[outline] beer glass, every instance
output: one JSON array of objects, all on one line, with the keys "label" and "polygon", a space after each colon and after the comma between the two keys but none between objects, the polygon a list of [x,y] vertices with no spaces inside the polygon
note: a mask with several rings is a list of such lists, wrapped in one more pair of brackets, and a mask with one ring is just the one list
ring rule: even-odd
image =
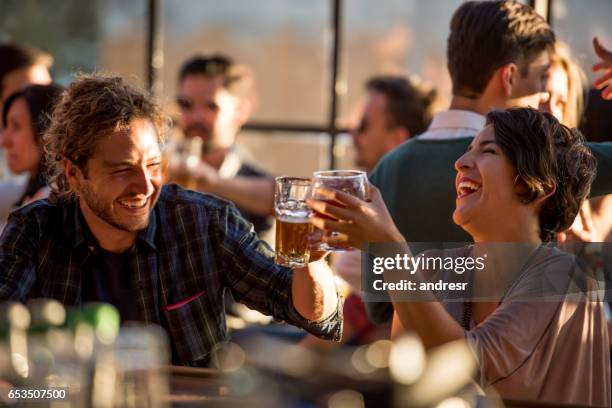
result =
[{"label": "beer glass", "polygon": [[167,180],[180,185],[188,189],[197,190],[197,180],[191,173],[201,164],[201,158],[203,142],[202,137],[196,136],[191,138],[178,140],[168,145],[162,156],[162,160],[167,167]]},{"label": "beer glass", "polygon": [[[356,170],[332,170],[328,171],[318,171],[313,173],[312,198],[330,202],[330,204],[338,205],[340,204],[317,195],[317,188],[324,187],[331,189],[338,190],[363,200],[367,200],[367,176],[364,171]],[[324,242],[320,244],[320,249],[324,251],[346,251],[351,249],[347,247],[335,246],[329,245]],[[332,217],[317,213],[317,216],[334,220]],[[337,235],[337,232],[331,232],[331,236]]]},{"label": "beer glass", "polygon": [[299,177],[277,177],[275,189],[276,247],[276,263],[283,266],[296,267],[306,266],[309,259],[309,248],[307,236],[313,229],[310,220],[312,212],[305,201],[310,195],[311,179]]}]

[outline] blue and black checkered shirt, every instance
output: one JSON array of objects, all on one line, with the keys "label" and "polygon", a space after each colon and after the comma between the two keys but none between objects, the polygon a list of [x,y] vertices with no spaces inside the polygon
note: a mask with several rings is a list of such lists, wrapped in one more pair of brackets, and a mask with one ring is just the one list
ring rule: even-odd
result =
[{"label": "blue and black checkered shirt", "polygon": [[[223,294],[225,288],[229,289],[236,300],[263,313],[303,328],[320,337],[339,340],[342,330],[342,308],[340,300],[335,314],[321,322],[311,322],[303,318],[293,306],[291,287],[293,271],[275,264],[272,251],[266,243],[258,239],[250,224],[243,219],[232,204],[210,195],[185,190],[175,185],[163,187],[147,228],[140,233],[128,256],[130,279],[139,313],[145,323],[167,323],[171,340],[181,362],[188,365],[205,364],[214,350],[227,339]],[[75,202],[52,202],[41,200],[12,213],[0,239],[0,300],[24,301],[34,297],[55,298],[69,307],[81,303],[83,274],[90,272],[97,248]]]}]

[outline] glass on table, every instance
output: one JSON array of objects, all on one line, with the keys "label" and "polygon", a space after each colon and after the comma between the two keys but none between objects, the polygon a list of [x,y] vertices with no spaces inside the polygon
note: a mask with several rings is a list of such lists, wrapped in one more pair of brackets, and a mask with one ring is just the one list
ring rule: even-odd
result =
[{"label": "glass on table", "polygon": [[[363,200],[368,199],[367,187],[368,185],[366,172],[359,170],[331,170],[327,171],[318,171],[313,173],[312,198],[318,200],[325,201],[333,205],[342,206],[337,202],[317,195],[317,189],[323,187],[334,190],[338,190]],[[346,251],[351,249],[347,247],[337,246],[333,246],[323,242],[320,245],[320,250],[327,251]],[[336,219],[323,214],[317,213],[318,217],[335,220]],[[328,234],[333,237],[338,235],[337,231]]]},{"label": "glass on table", "polygon": [[311,185],[311,179],[302,177],[276,177],[275,192],[275,200],[276,236],[275,242],[276,264],[292,267],[302,267],[308,263],[310,253],[309,249],[308,236],[313,230],[310,220],[312,212],[306,202],[309,197]]}]

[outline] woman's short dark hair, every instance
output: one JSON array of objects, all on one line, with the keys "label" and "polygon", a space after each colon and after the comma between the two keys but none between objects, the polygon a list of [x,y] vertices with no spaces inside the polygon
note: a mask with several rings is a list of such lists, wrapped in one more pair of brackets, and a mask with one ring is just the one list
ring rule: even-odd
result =
[{"label": "woman's short dark hair", "polygon": [[50,116],[54,106],[64,89],[63,87],[53,84],[48,85],[30,85],[12,94],[8,97],[3,105],[2,114],[2,123],[5,128],[7,124],[8,113],[13,104],[20,98],[24,99],[28,108],[32,121],[32,125],[36,142],[42,147],[42,136],[49,124]]},{"label": "woman's short dark hair", "polygon": [[588,147],[582,134],[576,129],[571,129],[563,125],[551,114],[541,112],[531,108],[512,108],[514,109],[492,111],[487,116],[487,123],[492,125],[497,143],[517,170],[517,181],[524,185],[525,191],[520,193],[521,200],[525,203],[530,203],[554,191],[543,203],[539,211],[540,236],[543,241],[552,241],[556,233],[566,230],[571,226],[584,200],[588,195],[595,176],[596,160]]}]

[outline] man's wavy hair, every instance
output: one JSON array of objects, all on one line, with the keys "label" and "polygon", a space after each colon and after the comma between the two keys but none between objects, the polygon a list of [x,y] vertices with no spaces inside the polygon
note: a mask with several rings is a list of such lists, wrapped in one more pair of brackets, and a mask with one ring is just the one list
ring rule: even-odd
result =
[{"label": "man's wavy hair", "polygon": [[128,83],[120,77],[103,74],[90,74],[88,75],[79,75],[64,93],[52,112],[50,124],[43,137],[49,184],[52,191],[50,198],[54,201],[60,200],[69,201],[75,200],[77,195],[70,185],[64,171],[63,159],[70,160],[86,174],[88,161],[96,152],[100,142],[115,133],[128,130],[135,119],[148,119],[154,125],[160,146],[165,142],[169,121],[148,93]]},{"label": "man's wavy hair", "polygon": [[487,116],[487,123],[493,126],[495,140],[517,170],[517,182],[521,182],[526,188],[520,195],[521,201],[528,204],[555,191],[541,205],[539,216],[540,238],[545,242],[552,241],[558,232],[566,231],[572,224],[583,202],[588,196],[596,171],[596,161],[583,136],[577,129],[571,129],[563,125],[551,114],[541,112],[531,108],[512,108],[514,109],[492,111]]}]

